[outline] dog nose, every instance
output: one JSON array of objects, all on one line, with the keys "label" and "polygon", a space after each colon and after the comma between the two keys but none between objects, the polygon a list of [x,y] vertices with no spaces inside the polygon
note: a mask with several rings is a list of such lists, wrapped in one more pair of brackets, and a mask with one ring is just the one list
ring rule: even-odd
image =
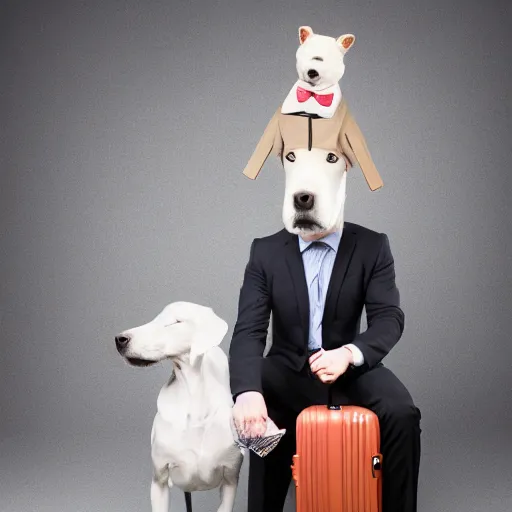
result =
[{"label": "dog nose", "polygon": [[121,334],[116,336],[115,335],[115,340],[116,346],[119,350],[124,349],[128,344],[130,340],[130,337],[126,335]]},{"label": "dog nose", "polygon": [[315,69],[309,69],[307,73],[308,77],[312,79],[316,78],[320,75],[319,74]]},{"label": "dog nose", "polygon": [[312,209],[314,205],[314,195],[308,192],[301,192],[294,195],[294,202],[295,208],[299,211],[308,211]]}]

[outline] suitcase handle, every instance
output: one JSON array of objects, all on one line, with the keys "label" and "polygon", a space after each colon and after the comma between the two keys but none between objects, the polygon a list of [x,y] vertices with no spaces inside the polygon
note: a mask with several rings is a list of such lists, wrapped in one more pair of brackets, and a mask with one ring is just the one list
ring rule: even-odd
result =
[{"label": "suitcase handle", "polygon": [[328,401],[327,408],[330,410],[340,410],[341,408],[341,406],[339,405],[335,405],[333,402],[333,388],[331,383],[328,388]]},{"label": "suitcase handle", "polygon": [[[328,399],[327,408],[330,410],[340,410],[342,406],[336,405],[334,404],[332,398],[332,384],[328,386]],[[322,350],[322,348],[316,348],[308,351],[308,359],[314,354]],[[309,373],[312,378],[314,379],[318,378],[310,371]]]}]

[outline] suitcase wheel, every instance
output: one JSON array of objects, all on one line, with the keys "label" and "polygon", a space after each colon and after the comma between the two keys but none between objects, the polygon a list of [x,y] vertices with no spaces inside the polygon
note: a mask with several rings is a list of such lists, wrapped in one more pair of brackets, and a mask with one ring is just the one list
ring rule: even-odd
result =
[{"label": "suitcase wheel", "polygon": [[295,486],[298,487],[299,485],[299,474],[298,467],[299,463],[298,459],[299,459],[298,455],[294,455],[293,458],[293,462],[291,466],[292,472],[292,477],[295,483]]},{"label": "suitcase wheel", "polygon": [[379,478],[382,467],[382,455],[379,454],[372,457],[372,474],[374,478]]}]

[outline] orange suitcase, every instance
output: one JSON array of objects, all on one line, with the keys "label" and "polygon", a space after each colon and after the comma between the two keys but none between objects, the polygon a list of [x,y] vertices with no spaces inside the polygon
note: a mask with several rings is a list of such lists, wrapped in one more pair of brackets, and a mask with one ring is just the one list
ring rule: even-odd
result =
[{"label": "orange suitcase", "polygon": [[380,435],[378,418],[373,412],[365,408],[354,406],[325,406],[312,406],[302,411],[297,420],[296,431],[297,438],[296,453],[293,458],[292,473],[296,488],[297,512],[382,512],[382,456],[380,452]]}]

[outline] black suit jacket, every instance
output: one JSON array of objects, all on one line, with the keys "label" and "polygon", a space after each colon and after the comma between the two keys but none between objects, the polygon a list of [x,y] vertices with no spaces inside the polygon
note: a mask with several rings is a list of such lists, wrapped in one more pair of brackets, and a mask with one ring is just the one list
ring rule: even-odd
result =
[{"label": "black suit jacket", "polygon": [[[262,391],[261,368],[271,313],[272,311],[272,346],[268,354],[279,358],[293,369],[300,371],[307,362],[307,350],[309,334],[309,302],[303,262],[297,237],[284,229],[270,236],[256,239],[252,243],[240,293],[237,318],[229,351],[229,361],[231,390],[234,397],[245,391]],[[404,314],[400,307],[400,296],[395,281],[394,262],[387,235],[346,221],[328,288],[322,325],[323,347],[328,350],[353,342],[363,353],[365,362],[363,366],[349,371],[364,372],[380,363],[401,337],[404,327]],[[360,322],[364,305],[366,309],[368,329],[360,334]]]}]

